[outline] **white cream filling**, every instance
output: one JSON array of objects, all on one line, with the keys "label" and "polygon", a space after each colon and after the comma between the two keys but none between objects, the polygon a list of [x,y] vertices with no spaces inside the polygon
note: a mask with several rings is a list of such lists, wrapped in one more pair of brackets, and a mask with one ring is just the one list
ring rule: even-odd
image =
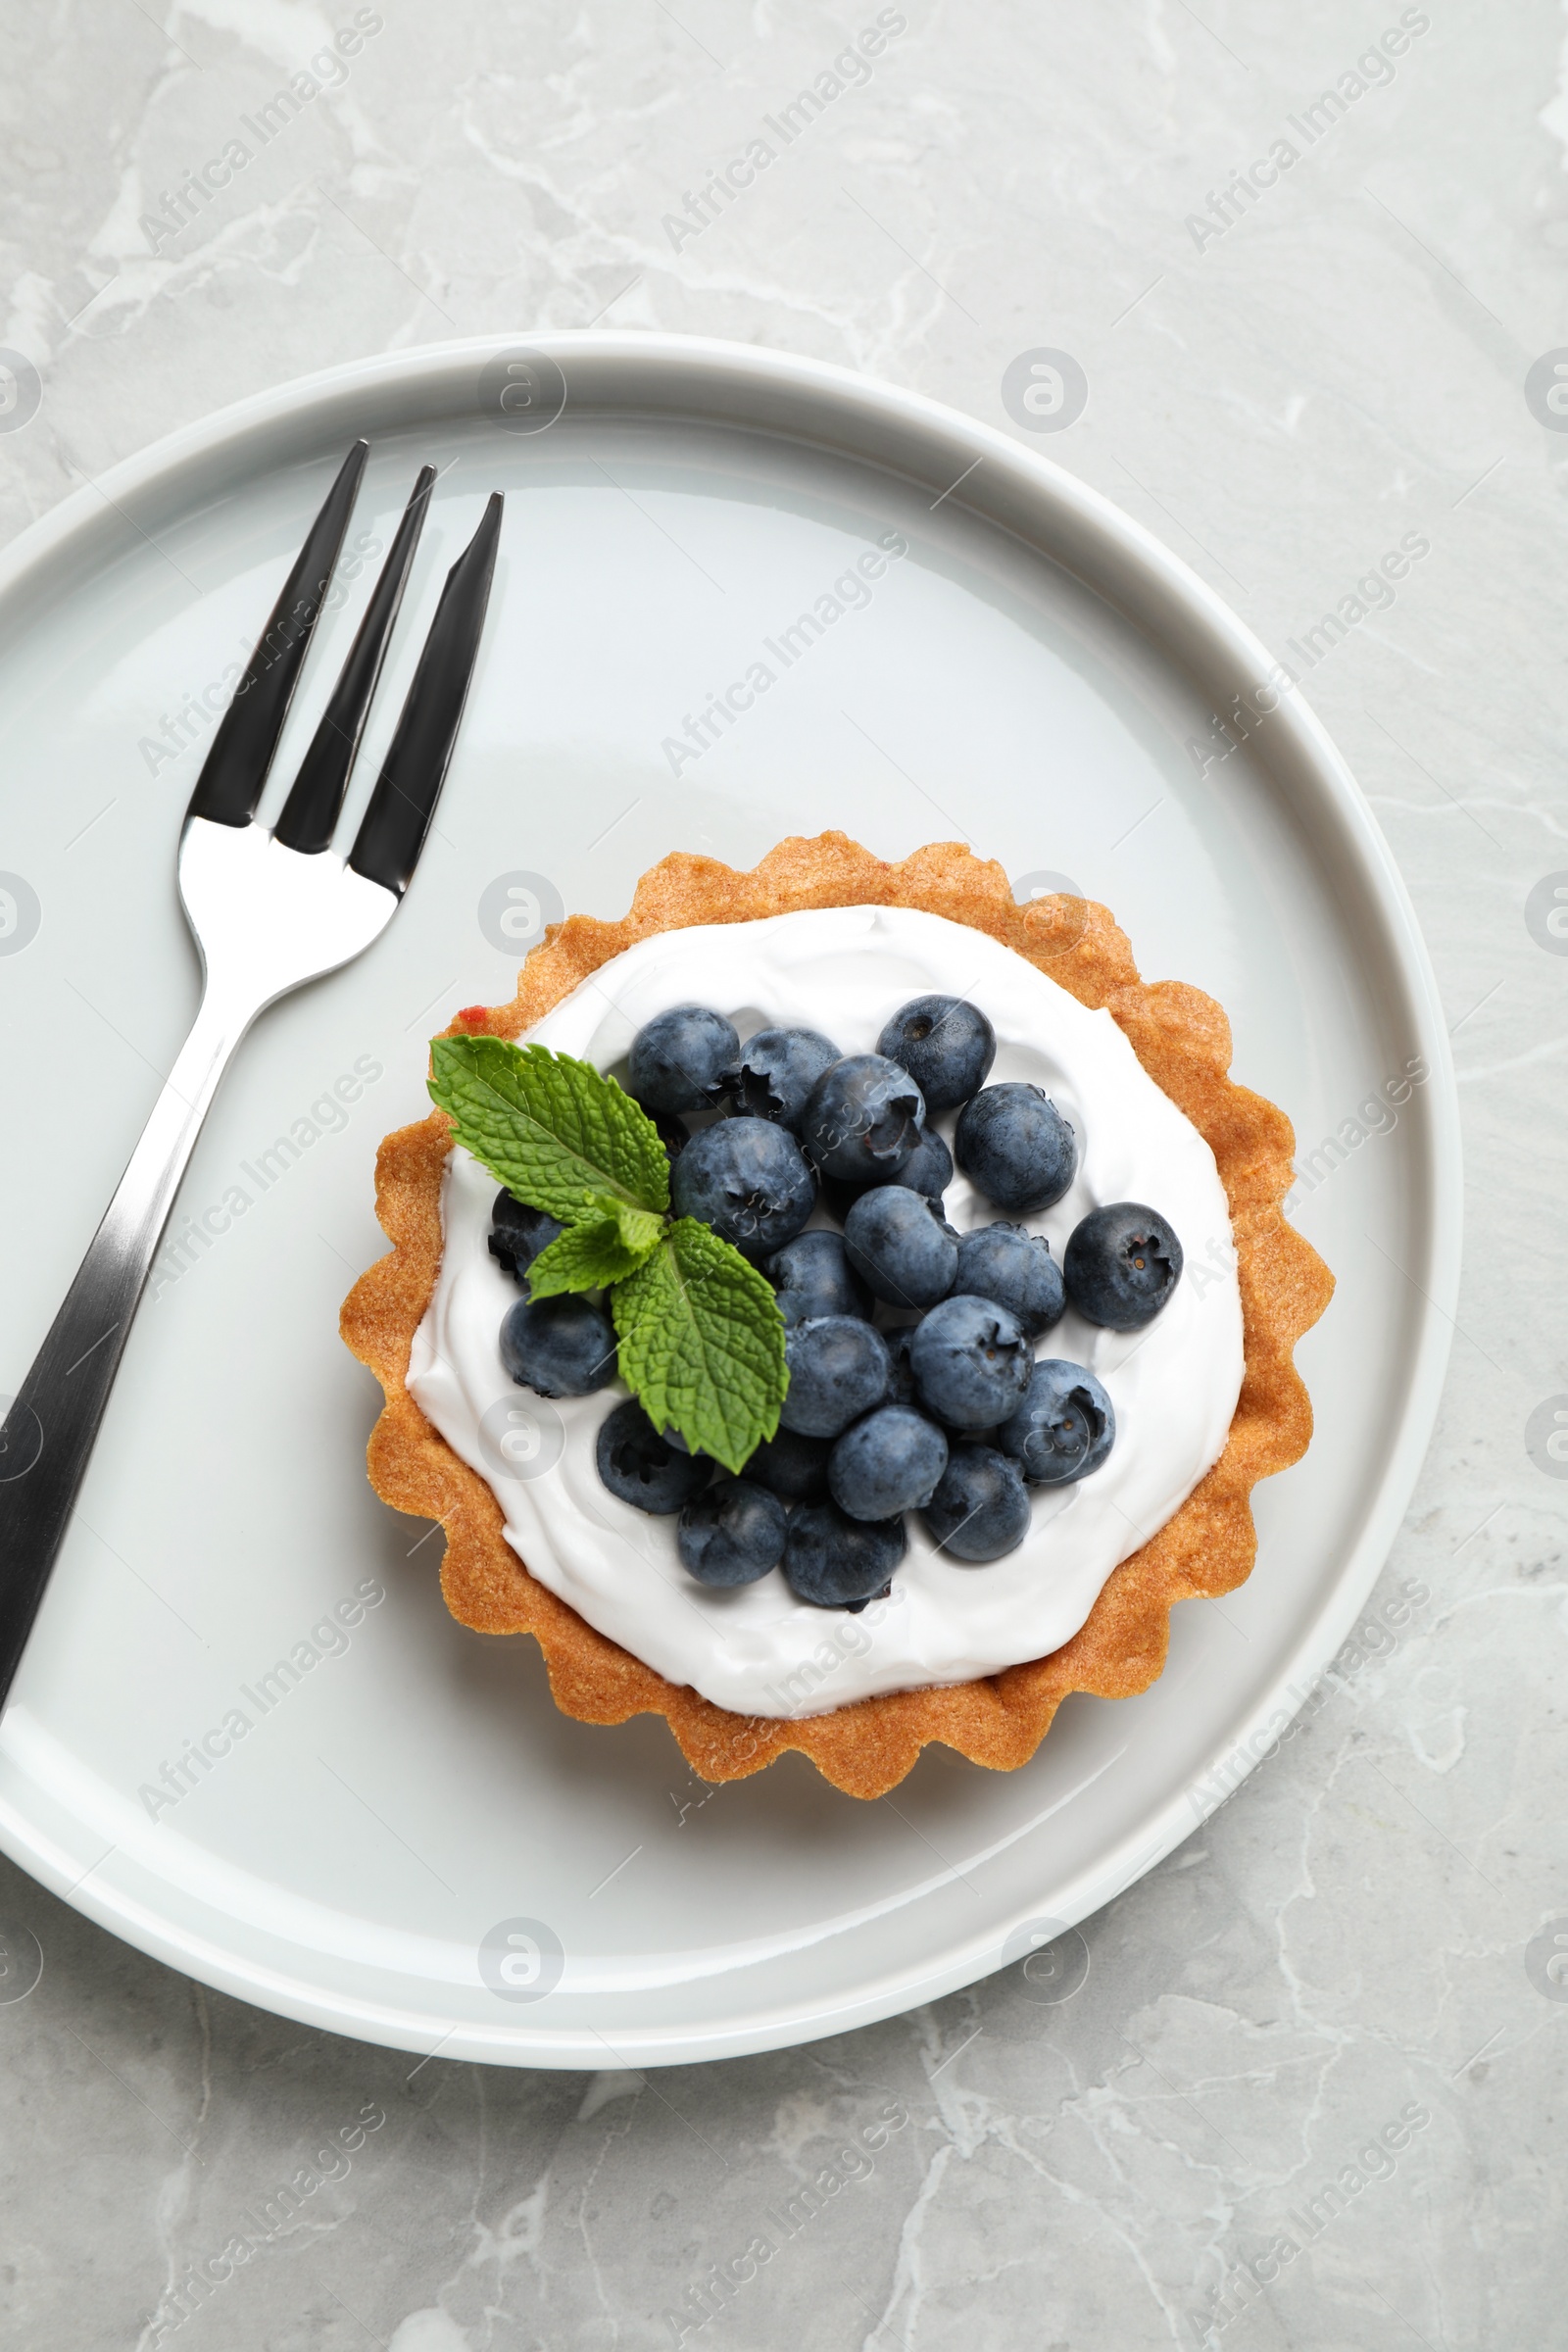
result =
[{"label": "white cream filling", "polygon": [[[873,1050],[886,1019],[910,997],[935,990],[970,999],[994,1023],[999,1051],[988,1084],[1021,1079],[1045,1087],[1076,1130],[1081,1160],[1072,1190],[1053,1209],[1023,1221],[1048,1237],[1058,1262],[1070,1231],[1093,1206],[1129,1199],[1158,1208],[1182,1240],[1187,1268],[1168,1306],[1143,1333],[1119,1335],[1091,1326],[1071,1311],[1035,1346],[1037,1354],[1087,1364],[1106,1387],[1116,1410],[1117,1442],[1102,1469],[1065,1489],[1032,1489],[1032,1526],[1019,1548],[990,1565],[963,1565],[938,1552],[916,1513],[907,1516],[908,1548],[889,1597],[855,1615],[797,1602],[778,1571],[734,1592],[704,1589],[678,1563],[674,1519],[651,1517],[613,1498],[596,1473],[596,1432],[624,1393],[618,1382],[587,1397],[547,1402],[510,1383],[499,1358],[499,1325],[519,1294],[485,1247],[496,1181],[461,1148],[451,1153],[441,1196],[445,1250],[436,1289],[414,1340],[408,1387],[435,1427],[498,1495],[511,1544],[541,1582],[634,1656],[726,1709],[771,1719],[812,1716],[875,1693],[963,1682],[1054,1651],[1081,1628],[1111,1570],[1169,1520],[1222,1451],[1243,1379],[1243,1327],[1228,1206],[1209,1146],[1144,1070],[1108,1012],[1089,1010],[1020,956],[977,930],[911,909],[851,906],[658,934],[603,967],[528,1033],[531,1040],[620,1073],[635,1031],[656,1013],[687,1001],[726,1011],[744,1039],[765,1025],[804,1025],[825,1032],[847,1054]],[[949,1220],[962,1232],[1001,1215],[957,1173],[946,1196]],[[954,1114],[935,1122],[951,1145]]]}]

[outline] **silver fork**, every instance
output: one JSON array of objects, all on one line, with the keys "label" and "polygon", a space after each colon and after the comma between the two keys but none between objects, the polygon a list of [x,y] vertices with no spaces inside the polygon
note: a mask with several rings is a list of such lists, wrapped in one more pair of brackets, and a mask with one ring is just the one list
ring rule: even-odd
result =
[{"label": "silver fork", "polygon": [[421,469],[340,677],[271,833],[253,820],[350,516],[368,451],[363,440],[351,450],[309,534],[211,748],[194,791],[177,849],[180,897],[203,962],[204,988],[195,1021],[58,1315],[0,1429],[0,1703],[11,1687],[67,1528],[149,1269],[200,1129],[228,1061],[257,1016],[277,999],[358,956],[391,921],[416,864],[453,750],[482,632],[500,529],[503,498],[493,494],[473,539],[450,571],[377,782],[346,861],[329,848],[426,513],[435,470]]}]

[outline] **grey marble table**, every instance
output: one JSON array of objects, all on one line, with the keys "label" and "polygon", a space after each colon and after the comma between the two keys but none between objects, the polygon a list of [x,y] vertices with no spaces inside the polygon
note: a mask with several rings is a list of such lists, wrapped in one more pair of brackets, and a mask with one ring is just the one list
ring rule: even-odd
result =
[{"label": "grey marble table", "polygon": [[[405,2058],[277,2022],[124,1949],[6,1865],[0,1871],[11,1993],[35,1938],[43,1976],[0,2010],[0,2341],[19,2352],[139,2346],[469,2352],[492,2346],[1103,2346],[1463,2347],[1560,2343],[1568,1988],[1547,1966],[1568,1906],[1562,1774],[1564,1474],[1547,1442],[1568,1368],[1563,1340],[1568,827],[1563,564],[1568,362],[1568,97],[1561,9],[1388,0],[1107,0],[844,6],[349,0],[9,0],[0,15],[0,341],[37,368],[42,405],[0,438],[0,533],[178,422],[324,363],[461,333],[610,323],[710,333],[812,354],[905,382],[1027,437],[1008,364],[1042,345],[1074,355],[1089,397],[1048,451],[1166,538],[1277,649],[1337,611],[1347,617],[1306,690],[1363,780],[1414,896],[1447,1004],[1468,1128],[1469,1263],[1437,1440],[1384,1580],[1321,1705],[1189,1843],[1081,1932],[1067,2000],[1043,2006],[1004,1978],[877,2028],[780,2055],[639,2077],[514,2072]],[[710,178],[809,87],[774,168],[723,204]],[[1387,599],[1357,586],[1406,530],[1431,553]],[[866,73],[832,63],[874,23],[889,36]],[[363,35],[349,63],[310,70],[341,24]]]}]

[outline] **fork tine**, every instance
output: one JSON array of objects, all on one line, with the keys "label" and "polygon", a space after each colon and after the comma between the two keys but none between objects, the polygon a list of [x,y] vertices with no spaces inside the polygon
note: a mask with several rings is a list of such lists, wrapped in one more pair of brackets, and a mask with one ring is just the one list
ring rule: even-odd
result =
[{"label": "fork tine", "polygon": [[329,847],[427,512],[436,469],[426,465],[418,474],[394,540],[338,682],[297,774],[273,834],[278,844],[304,854],[319,854]]},{"label": "fork tine", "polygon": [[401,896],[417,862],[455,743],[481,638],[501,526],[504,497],[494,492],[469,546],[451,568],[391,744],[347,862],[355,871]]},{"label": "fork tine", "polygon": [[209,750],[191,799],[188,814],[231,826],[246,825],[257,806],[303,664],[324,593],[339,553],[368,453],[368,444],[362,438],[352,446],[310,531]]}]

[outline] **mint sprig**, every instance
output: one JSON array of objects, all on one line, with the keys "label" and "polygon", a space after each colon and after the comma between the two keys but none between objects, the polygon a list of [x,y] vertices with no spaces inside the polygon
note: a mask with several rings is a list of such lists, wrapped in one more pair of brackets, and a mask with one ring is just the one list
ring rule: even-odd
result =
[{"label": "mint sprig", "polygon": [[689,1446],[738,1473],[758,1444],[775,1434],[788,1382],[783,1320],[772,1288],[733,1246],[701,1221],[669,1216],[668,1157],[654,1122],[615,1083],[589,1064],[535,1045],[520,1047],[494,1038],[464,1036],[433,1041],[430,1096],[453,1121],[456,1139],[522,1203],[551,1213],[566,1229],[533,1260],[526,1279],[534,1298],[605,1287],[618,1339],[617,1369],[658,1429],[675,1429]]},{"label": "mint sprig", "polygon": [[784,1353],[784,1324],[772,1288],[733,1246],[698,1220],[682,1217],[671,1224],[657,1250],[611,1294],[621,1376],[639,1396],[656,1428],[674,1427],[691,1444],[737,1474],[759,1442],[775,1435],[788,1379]]}]

